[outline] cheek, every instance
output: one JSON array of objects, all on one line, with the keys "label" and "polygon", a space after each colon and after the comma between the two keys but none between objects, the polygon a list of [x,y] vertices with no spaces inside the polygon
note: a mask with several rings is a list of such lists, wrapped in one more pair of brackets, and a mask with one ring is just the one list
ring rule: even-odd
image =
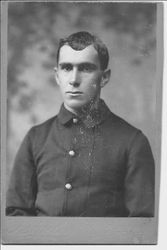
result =
[{"label": "cheek", "polygon": [[66,78],[64,76],[60,75],[58,79],[59,79],[59,83],[62,85],[66,82]]},{"label": "cheek", "polygon": [[59,82],[62,84],[64,84],[68,81],[69,75],[69,74],[70,73],[66,74],[63,72],[59,72],[58,75]]},{"label": "cheek", "polygon": [[89,84],[90,88],[96,89],[96,87],[97,89],[99,85],[100,87],[101,77],[100,75],[93,75],[95,76],[91,76],[90,78],[85,79],[88,86]]},{"label": "cheek", "polygon": [[92,81],[91,87],[92,91],[98,91],[100,89],[101,77],[99,76],[97,76],[93,78]]},{"label": "cheek", "polygon": [[61,82],[60,81],[59,87],[60,91],[62,94],[65,93],[66,89],[65,84],[64,84]]},{"label": "cheek", "polygon": [[59,81],[59,85],[60,89],[62,92],[66,90],[65,89],[67,85],[67,81],[66,77],[62,76],[61,75],[58,79]]},{"label": "cheek", "polygon": [[94,97],[98,92],[99,94],[99,87],[98,86],[100,85],[96,84],[98,83],[92,82],[92,84],[91,84],[85,89],[86,91],[84,92],[86,92],[88,97],[90,98]]}]

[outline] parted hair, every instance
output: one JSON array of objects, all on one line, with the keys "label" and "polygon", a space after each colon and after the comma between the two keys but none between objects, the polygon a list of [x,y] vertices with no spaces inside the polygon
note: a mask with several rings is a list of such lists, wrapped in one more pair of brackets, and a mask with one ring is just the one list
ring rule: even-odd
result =
[{"label": "parted hair", "polygon": [[61,47],[65,45],[69,45],[72,49],[77,50],[82,50],[88,46],[92,44],[98,53],[101,69],[103,70],[107,69],[109,60],[109,55],[108,50],[106,46],[97,36],[93,35],[88,32],[84,31],[79,31],[81,32],[74,33],[69,36],[66,38],[60,39],[57,52],[57,64],[59,60],[59,55]]}]

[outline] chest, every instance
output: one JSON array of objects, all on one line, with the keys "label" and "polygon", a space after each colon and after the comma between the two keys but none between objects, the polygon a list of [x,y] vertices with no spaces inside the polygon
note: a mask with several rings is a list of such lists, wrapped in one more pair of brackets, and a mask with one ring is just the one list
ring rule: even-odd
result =
[{"label": "chest", "polygon": [[60,126],[50,133],[38,152],[36,153],[35,158],[36,165],[39,182],[41,182],[47,186],[55,188],[55,185],[60,186],[62,182],[73,181],[77,185],[87,185],[91,183],[93,185],[108,185],[116,189],[122,186],[126,165],[126,148],[119,135],[116,135],[113,129],[108,126],[98,126],[91,128],[86,128],[81,124],[74,125],[76,126],[64,127]]}]

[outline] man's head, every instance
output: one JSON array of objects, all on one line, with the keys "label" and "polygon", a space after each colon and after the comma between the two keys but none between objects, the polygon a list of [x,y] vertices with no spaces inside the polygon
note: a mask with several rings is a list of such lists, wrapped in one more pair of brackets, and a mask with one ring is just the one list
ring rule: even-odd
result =
[{"label": "man's head", "polygon": [[64,104],[66,108],[72,112],[77,113],[83,108],[92,104],[97,103],[100,97],[100,92],[102,87],[104,87],[109,80],[110,76],[110,70],[107,70],[108,63],[109,59],[108,51],[105,45],[101,41],[100,39],[94,36],[87,32],[79,32],[69,36],[68,38],[60,40],[57,56],[57,68],[55,68],[56,74],[56,80],[59,86],[64,100]]}]

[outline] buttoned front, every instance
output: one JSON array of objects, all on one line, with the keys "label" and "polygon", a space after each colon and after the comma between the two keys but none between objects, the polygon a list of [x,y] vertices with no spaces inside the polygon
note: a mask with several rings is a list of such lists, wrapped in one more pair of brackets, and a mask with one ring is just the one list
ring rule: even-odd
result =
[{"label": "buttoned front", "polygon": [[73,122],[74,124],[78,123],[78,119],[77,118],[73,118]]},{"label": "buttoned front", "polygon": [[101,100],[100,108],[85,116],[81,116],[77,118],[77,122],[74,122],[74,115],[68,111],[62,106],[58,116],[52,118],[40,125],[34,127],[29,131],[24,140],[16,157],[10,184],[7,195],[7,215],[62,216],[153,216],[154,210],[154,161],[148,141],[141,131],[133,127],[123,120],[112,113]]},{"label": "buttoned front", "polygon": [[75,153],[72,149],[71,151],[70,149],[69,154],[71,157],[75,155]]},{"label": "buttoned front", "polygon": [[72,185],[70,183],[66,183],[68,184],[65,184],[65,188],[68,190],[71,190],[72,189]]}]

